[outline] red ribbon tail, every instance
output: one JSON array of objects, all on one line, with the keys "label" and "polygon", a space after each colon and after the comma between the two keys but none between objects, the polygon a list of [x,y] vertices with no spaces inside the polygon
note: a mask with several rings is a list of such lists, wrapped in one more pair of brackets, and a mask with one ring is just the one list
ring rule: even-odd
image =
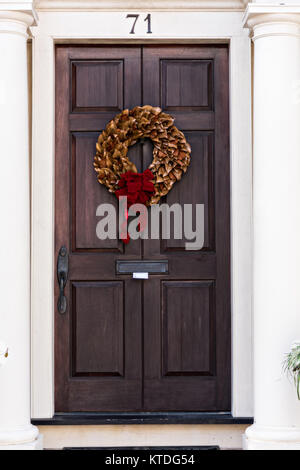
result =
[{"label": "red ribbon tail", "polygon": [[124,212],[125,217],[125,221],[123,223],[121,227],[121,232],[120,237],[122,241],[124,244],[128,244],[130,240],[130,237],[128,232],[127,231],[127,224],[128,216],[128,212],[125,208],[125,214]]}]

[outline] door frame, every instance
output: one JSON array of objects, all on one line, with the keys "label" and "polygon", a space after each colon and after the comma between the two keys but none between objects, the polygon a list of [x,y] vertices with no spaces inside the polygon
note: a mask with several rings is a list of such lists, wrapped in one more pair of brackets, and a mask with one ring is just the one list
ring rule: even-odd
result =
[{"label": "door frame", "polygon": [[[54,254],[54,173],[55,151],[54,145],[55,125],[55,77],[54,49],[56,44],[100,44],[151,43],[164,44],[229,43],[230,92],[230,154],[231,176],[231,297],[232,319],[232,417],[253,416],[252,369],[252,160],[251,97],[251,41],[242,25],[243,12],[175,11],[144,10],[134,12],[145,16],[145,12],[152,14],[152,28],[154,32],[149,40],[146,33],[138,31],[133,40],[126,17],[127,11],[103,11],[96,7],[91,11],[66,9],[65,11],[39,11],[39,25],[32,28],[32,156],[32,230],[31,273],[32,409],[32,417],[36,419],[51,418],[54,414],[54,284],[55,280],[53,274],[56,261]],[[111,35],[111,25],[115,25],[116,35]]]}]

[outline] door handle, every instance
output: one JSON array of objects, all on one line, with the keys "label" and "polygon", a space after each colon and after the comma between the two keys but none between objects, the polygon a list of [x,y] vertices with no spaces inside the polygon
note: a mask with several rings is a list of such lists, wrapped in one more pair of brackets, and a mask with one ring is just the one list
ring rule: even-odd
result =
[{"label": "door handle", "polygon": [[68,277],[68,254],[66,246],[62,246],[59,251],[57,265],[57,275],[59,287],[59,295],[57,307],[60,314],[64,314],[67,309],[67,301],[66,297],[64,293],[64,289],[66,285]]}]

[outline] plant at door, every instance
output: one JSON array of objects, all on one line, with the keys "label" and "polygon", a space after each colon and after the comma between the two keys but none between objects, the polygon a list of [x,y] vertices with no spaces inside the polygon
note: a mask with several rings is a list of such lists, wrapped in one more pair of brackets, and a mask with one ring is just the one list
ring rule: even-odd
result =
[{"label": "plant at door", "polygon": [[0,341],[0,366],[5,365],[6,361],[7,363],[8,355],[8,348],[6,344],[4,342]]},{"label": "plant at door", "polygon": [[[142,107],[137,106],[131,110],[124,110],[108,123],[104,131],[100,134],[96,147],[96,155],[94,159],[94,166],[99,183],[105,185],[110,192],[114,193],[118,196],[128,196],[128,205],[139,202],[149,206],[156,203],[170,191],[175,182],[179,181],[189,166],[191,149],[185,138],[183,133],[174,126],[174,120],[170,115],[163,112],[160,108],[147,105]],[[127,156],[128,148],[136,143],[141,138],[150,138],[154,145],[153,160],[148,169],[139,175],[136,167]]]},{"label": "plant at door", "polygon": [[297,390],[297,394],[299,401],[300,399],[300,343],[295,343],[292,347],[290,352],[286,354],[286,356],[284,362],[284,369],[293,379]]}]

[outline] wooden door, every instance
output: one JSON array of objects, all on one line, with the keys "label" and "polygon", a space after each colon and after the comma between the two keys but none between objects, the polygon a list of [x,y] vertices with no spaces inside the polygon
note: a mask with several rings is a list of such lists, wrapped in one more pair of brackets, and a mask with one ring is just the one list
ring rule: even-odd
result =
[{"label": "wooden door", "polygon": [[[55,411],[218,411],[230,409],[230,243],[228,76],[228,49],[223,46],[177,46],[73,47],[59,46],[56,50],[56,182],[55,251],[57,256],[61,246],[66,245],[69,255],[69,275],[65,291],[68,302],[66,314],[55,313]],[[205,243],[202,250],[185,251],[184,240],[132,240],[126,246],[117,240],[99,240],[96,236],[96,207],[105,201],[116,205],[116,198],[97,182],[93,167],[96,139],[108,121],[123,109],[144,104],[158,106],[175,117],[175,125],[183,131],[192,148],[192,163],[183,179],[175,185],[164,201],[169,203],[205,203]],[[131,275],[116,274],[116,263],[123,260],[168,260],[168,273],[163,275],[154,274],[146,281],[134,280]],[[128,151],[139,172],[148,167],[152,159],[151,142],[137,144]],[[55,307],[60,292],[55,284]]]}]

